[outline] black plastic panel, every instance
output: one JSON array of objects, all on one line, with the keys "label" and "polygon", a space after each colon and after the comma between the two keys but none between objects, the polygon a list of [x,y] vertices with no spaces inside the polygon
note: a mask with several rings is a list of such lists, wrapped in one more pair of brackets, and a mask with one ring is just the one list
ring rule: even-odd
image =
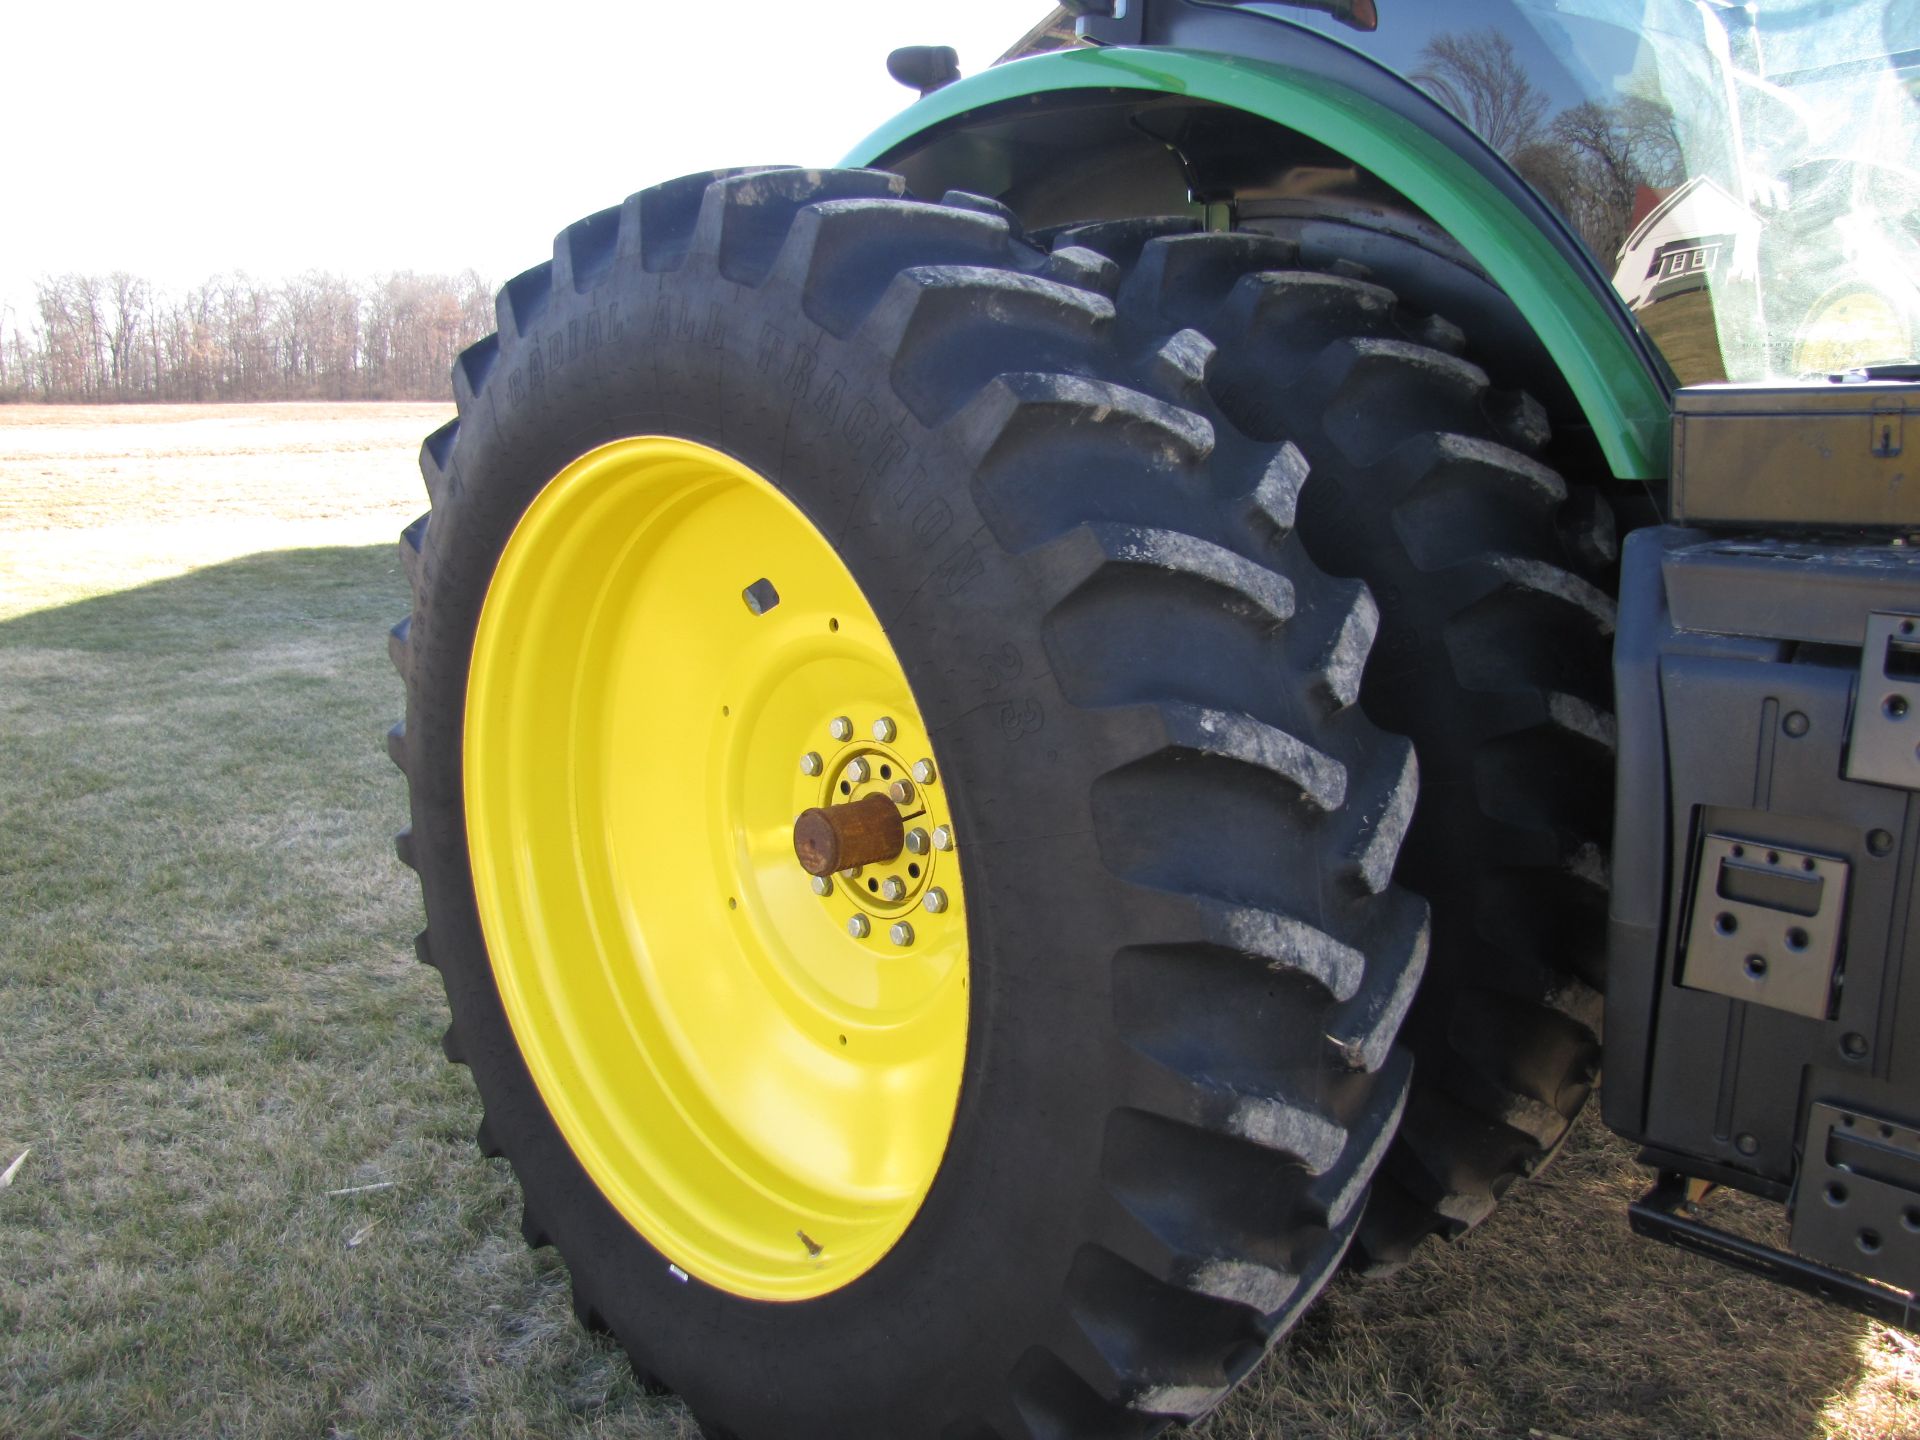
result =
[{"label": "black plastic panel", "polygon": [[1909,607],[1920,592],[1920,548],[1898,544],[1840,546],[1779,538],[1714,540],[1698,534],[1696,541],[1658,554],[1673,627],[1702,635],[1740,636],[1792,643],[1860,648],[1871,613]]},{"label": "black plastic panel", "polygon": [[[1657,527],[1632,534],[1626,545],[1616,662],[1620,739],[1604,1100],[1607,1123],[1673,1160],[1692,1157],[1700,1171],[1772,1194],[1801,1179],[1808,1111],[1818,1102],[1920,1128],[1920,1000],[1900,990],[1914,935],[1916,790],[1845,778],[1870,614],[1920,610],[1920,566],[1903,546],[1713,538],[1696,531]],[[1711,924],[1720,911],[1786,932],[1810,912],[1837,926],[1829,969],[1809,968],[1787,999],[1743,986]],[[1797,891],[1770,872],[1769,853],[1808,876]],[[1703,923],[1692,913],[1698,903],[1718,907]],[[1729,893],[1752,911],[1718,903]],[[1822,937],[1802,935],[1811,956]]]}]

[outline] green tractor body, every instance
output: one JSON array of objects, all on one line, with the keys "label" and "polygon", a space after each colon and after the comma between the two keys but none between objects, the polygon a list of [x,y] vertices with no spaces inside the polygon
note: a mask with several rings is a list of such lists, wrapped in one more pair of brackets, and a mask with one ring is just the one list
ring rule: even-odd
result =
[{"label": "green tractor body", "polygon": [[[516,1167],[530,1242],[562,1249],[579,1310],[719,1436],[1054,1437],[1149,1435],[1217,1405],[1343,1264],[1377,1272],[1476,1224],[1560,1147],[1606,1063],[1605,1118],[1657,1173],[1631,1217],[1638,1230],[1903,1324],[1920,1281],[1920,1012],[1903,984],[1920,851],[1920,499],[1906,479],[1906,411],[1920,407],[1920,14],[1904,3],[1516,0],[1403,8],[1389,0],[1126,0],[1056,12],[1007,63],[959,80],[944,51],[895,55],[924,98],[831,171],[749,169],[673,180],[574,225],[499,297],[500,330],[456,365],[458,415],[422,451],[432,510],[402,536],[415,607],[392,637],[409,707],[390,744],[413,799],[401,856],[419,872],[429,921],[419,949],[447,982],[449,1056],[470,1065],[487,1112],[480,1144]],[[1784,1202],[1788,1250],[1716,1230],[1695,1204],[1715,1184]]]}]

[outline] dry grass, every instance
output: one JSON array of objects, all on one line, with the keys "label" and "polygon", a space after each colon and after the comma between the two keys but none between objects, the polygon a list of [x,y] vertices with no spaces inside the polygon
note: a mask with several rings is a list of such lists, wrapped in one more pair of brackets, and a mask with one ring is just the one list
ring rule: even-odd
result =
[{"label": "dry grass", "polygon": [[42,607],[187,573],[221,560],[298,547],[384,543],[421,506],[415,455],[425,432],[451,416],[446,406],[414,404],[288,404],[253,406],[0,407],[0,619],[24,606]]},{"label": "dry grass", "polygon": [[[1322,1437],[1565,1437],[1569,1440],[1667,1440],[1671,1437],[1827,1437],[1832,1440],[1920,1436],[1920,1360],[1911,1337],[1630,1235],[1624,1211],[1650,1178],[1590,1114],[1552,1170],[1514,1191],[1492,1221],[1459,1245],[1429,1248],[1406,1272],[1385,1283],[1340,1282],[1255,1380],[1204,1432],[1212,1440],[1295,1435]],[[1748,1234],[1784,1242],[1778,1208],[1738,1195],[1710,1200],[1712,1218]]]},{"label": "dry grass", "polygon": [[[0,1197],[0,1430],[5,1436],[692,1436],[679,1405],[640,1394],[614,1349],[574,1327],[558,1262],[521,1246],[511,1179],[470,1147],[477,1108],[463,1074],[439,1060],[442,999],[409,950],[418,904],[385,839],[402,820],[403,794],[379,741],[400,700],[384,659],[384,630],[403,603],[390,537],[420,503],[413,454],[436,406],[279,406],[240,410],[0,410],[0,1058],[0,1169],[32,1147]],[[1225,1410],[1196,1432],[1207,1440],[1253,1437],[1875,1437],[1920,1436],[1920,1358],[1912,1339],[1628,1237],[1623,1207],[1645,1182],[1626,1149],[1590,1123],[1548,1178],[1520,1189],[1487,1228],[1383,1283],[1343,1282]],[[1768,1224],[1766,1207],[1734,1203],[1746,1226]]]}]

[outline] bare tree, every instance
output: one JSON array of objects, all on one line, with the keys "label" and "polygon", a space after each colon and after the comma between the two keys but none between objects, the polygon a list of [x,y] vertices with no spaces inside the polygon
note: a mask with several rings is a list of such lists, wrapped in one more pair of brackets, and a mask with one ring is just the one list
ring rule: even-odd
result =
[{"label": "bare tree", "polygon": [[1426,44],[1411,78],[1474,129],[1497,152],[1510,158],[1537,138],[1548,107],[1548,97],[1531,83],[1506,36],[1492,29],[1473,32],[1439,34]]},{"label": "bare tree", "polygon": [[1643,187],[1658,189],[1678,185],[1685,177],[1684,145],[1672,110],[1661,102],[1645,96],[1630,95],[1610,105],[1589,101],[1564,111],[1553,120],[1547,135],[1515,156],[1517,168],[1570,219],[1597,258],[1610,262],[1625,241],[1638,193]]},{"label": "bare tree", "polygon": [[134,388],[133,368],[137,351],[138,333],[146,310],[149,288],[146,282],[124,271],[116,271],[108,277],[104,287],[108,306],[107,337],[112,389],[118,398],[126,399]]},{"label": "bare tree", "polygon": [[0,305],[0,400],[17,399],[25,393],[29,382],[27,354],[24,340],[19,331],[17,319],[11,306]]},{"label": "bare tree", "polygon": [[76,301],[72,276],[39,281],[36,285],[36,305],[44,353],[44,367],[47,389],[76,399],[89,399],[85,346],[82,338],[83,324]]},{"label": "bare tree", "polygon": [[86,393],[91,400],[105,398],[108,386],[106,284],[99,276],[78,275],[70,277],[75,319],[78,326]]},{"label": "bare tree", "polygon": [[25,330],[0,314],[0,398],[75,401],[114,399],[206,400],[432,398],[444,397],[453,358],[493,327],[491,289],[477,273],[469,271],[453,276],[397,273],[369,283],[316,271],[273,285],[239,273],[215,277],[177,297],[161,293],[144,279],[122,271],[103,277],[69,274],[38,281],[31,325]]}]

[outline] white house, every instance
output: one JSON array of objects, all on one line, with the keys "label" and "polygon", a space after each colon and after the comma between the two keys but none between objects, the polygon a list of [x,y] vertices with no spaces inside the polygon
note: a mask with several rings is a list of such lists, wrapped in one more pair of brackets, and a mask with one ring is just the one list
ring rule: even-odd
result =
[{"label": "white house", "polygon": [[1751,210],[1708,176],[1698,175],[1672,190],[1639,221],[1622,245],[1613,284],[1635,311],[1662,299],[1706,287],[1711,279],[1750,265],[1756,253],[1761,223]]}]

